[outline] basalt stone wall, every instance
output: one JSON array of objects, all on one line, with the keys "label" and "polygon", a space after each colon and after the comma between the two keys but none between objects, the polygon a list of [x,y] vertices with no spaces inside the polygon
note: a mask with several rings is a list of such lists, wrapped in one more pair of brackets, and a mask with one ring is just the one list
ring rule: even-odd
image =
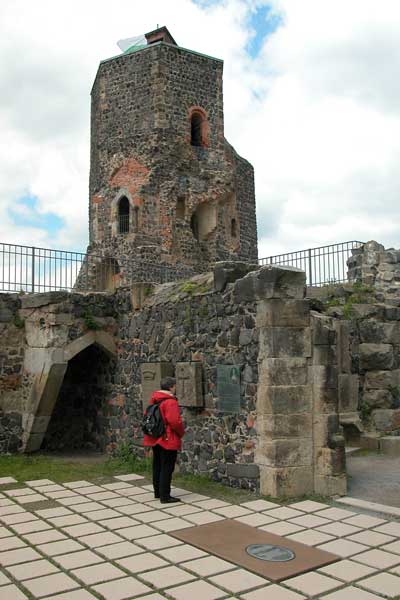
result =
[{"label": "basalt stone wall", "polygon": [[[92,90],[90,201],[89,207],[90,237],[89,251],[92,255],[113,256],[119,261],[137,260],[137,250],[152,246],[151,261],[156,268],[162,265],[191,268],[195,272],[205,271],[217,260],[225,259],[251,261],[257,259],[257,245],[253,169],[249,163],[237,155],[224,139],[222,83],[222,61],[161,42],[134,53],[119,56],[101,63]],[[202,146],[191,146],[191,115],[194,110],[201,110],[204,117]],[[129,233],[118,233],[118,202],[123,195],[129,202]]]},{"label": "basalt stone wall", "polygon": [[359,282],[374,287],[380,294],[379,300],[395,306],[400,306],[400,250],[392,248],[387,249],[382,245],[373,240],[352,251],[352,255],[348,261],[348,275],[349,281]]}]

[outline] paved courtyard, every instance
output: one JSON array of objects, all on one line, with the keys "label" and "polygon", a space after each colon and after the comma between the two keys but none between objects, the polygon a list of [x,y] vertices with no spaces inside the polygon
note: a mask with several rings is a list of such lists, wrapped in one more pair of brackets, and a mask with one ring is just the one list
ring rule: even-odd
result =
[{"label": "paved courtyard", "polygon": [[[400,509],[390,511],[384,507],[357,500],[343,500],[356,505],[332,506],[309,500],[282,506],[263,500],[256,500],[237,505],[175,488],[173,492],[183,500],[178,505],[163,505],[153,498],[151,488],[140,475],[118,475],[107,483],[80,481],[59,484],[47,479],[20,483],[10,477],[0,479],[0,600],[44,599],[49,600],[162,600],[167,598],[175,600],[300,600],[306,598],[323,598],[327,600],[375,600],[400,597]],[[229,518],[340,555],[341,561],[315,571],[285,580],[278,585],[235,565],[175,539],[168,532]]]}]

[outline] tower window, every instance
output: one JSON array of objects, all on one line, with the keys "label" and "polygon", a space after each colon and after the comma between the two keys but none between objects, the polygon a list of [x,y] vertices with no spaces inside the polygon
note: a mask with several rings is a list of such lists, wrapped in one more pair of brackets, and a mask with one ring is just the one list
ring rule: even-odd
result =
[{"label": "tower window", "polygon": [[176,218],[180,219],[184,219],[185,217],[185,200],[183,197],[179,197],[177,201],[176,208]]},{"label": "tower window", "polygon": [[196,146],[202,146],[202,128],[203,116],[196,112],[192,114],[191,121],[191,145]]},{"label": "tower window", "polygon": [[118,207],[118,217],[119,233],[124,234],[129,233],[130,223],[129,224],[130,210],[130,206],[128,198],[124,196],[119,200]]},{"label": "tower window", "polygon": [[231,221],[231,237],[236,238],[237,236],[237,222],[235,218],[232,218]]}]

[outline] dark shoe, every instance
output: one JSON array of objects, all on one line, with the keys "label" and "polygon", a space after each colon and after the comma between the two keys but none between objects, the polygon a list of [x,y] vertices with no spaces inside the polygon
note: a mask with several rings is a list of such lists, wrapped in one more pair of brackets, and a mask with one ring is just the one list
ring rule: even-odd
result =
[{"label": "dark shoe", "polygon": [[157,499],[161,498],[160,497],[158,494],[154,494],[154,498]]},{"label": "dark shoe", "polygon": [[172,503],[181,502],[181,499],[179,498],[174,497],[170,496],[169,498],[163,499],[160,500],[161,503]]}]

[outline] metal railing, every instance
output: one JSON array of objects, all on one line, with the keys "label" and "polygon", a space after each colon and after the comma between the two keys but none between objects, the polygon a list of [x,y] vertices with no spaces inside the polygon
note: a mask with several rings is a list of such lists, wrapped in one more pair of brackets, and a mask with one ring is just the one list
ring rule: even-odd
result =
[{"label": "metal railing", "polygon": [[144,260],[139,256],[132,260],[67,251],[0,243],[0,292],[14,292],[35,293],[61,290],[92,291],[113,290],[122,285],[128,285],[133,282],[149,282],[162,283],[191,277],[197,274],[192,269],[184,267],[176,267]]},{"label": "metal railing", "polygon": [[346,242],[292,252],[259,259],[259,264],[264,265],[271,264],[283,266],[290,266],[298,268],[306,272],[308,286],[320,286],[332,283],[343,283],[348,281],[347,272],[347,260],[352,254],[353,250],[360,247],[363,243],[359,241],[350,241]]}]

